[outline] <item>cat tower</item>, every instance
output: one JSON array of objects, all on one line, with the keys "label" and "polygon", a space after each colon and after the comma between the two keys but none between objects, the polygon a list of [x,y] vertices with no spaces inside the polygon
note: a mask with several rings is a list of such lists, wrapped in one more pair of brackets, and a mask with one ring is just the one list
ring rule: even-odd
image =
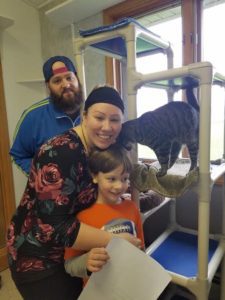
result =
[{"label": "cat tower", "polygon": [[[225,173],[225,164],[210,167],[210,128],[211,94],[212,82],[224,86],[225,79],[222,75],[214,73],[213,66],[208,62],[195,63],[179,68],[173,68],[173,59],[170,43],[146,29],[133,19],[127,18],[108,26],[104,26],[81,32],[79,38],[74,39],[75,58],[78,71],[82,84],[85,90],[84,53],[88,47],[107,56],[119,59],[124,67],[123,76],[123,96],[126,100],[127,106],[128,119],[137,118],[136,103],[137,90],[143,86],[149,86],[166,89],[170,92],[187,86],[186,78],[192,79],[193,84],[199,87],[200,113],[200,134],[199,157],[199,177],[196,189],[198,194],[198,230],[194,231],[187,228],[181,228],[173,219],[170,227],[149,246],[146,252],[159,262],[170,274],[174,283],[187,289],[199,300],[207,300],[212,281],[217,269],[221,264],[221,300],[225,300],[225,262],[224,258],[225,246],[224,236],[225,232],[225,224],[223,220],[223,229],[221,234],[213,237],[209,232],[209,223],[211,192],[212,187],[217,179]],[[167,56],[167,70],[145,74],[138,73],[136,69],[136,57],[140,55],[148,55],[157,51],[162,52]],[[137,153],[134,153],[133,159],[137,159]],[[225,208],[225,196],[222,203]]]}]

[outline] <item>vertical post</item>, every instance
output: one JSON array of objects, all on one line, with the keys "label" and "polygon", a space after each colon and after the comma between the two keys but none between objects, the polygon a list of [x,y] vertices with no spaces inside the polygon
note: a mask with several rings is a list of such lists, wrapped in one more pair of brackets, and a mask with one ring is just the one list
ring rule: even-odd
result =
[{"label": "vertical post", "polygon": [[[136,71],[136,29],[134,25],[133,24],[129,24],[126,28],[127,33],[126,36],[127,58],[127,110],[128,118],[131,119],[137,118],[137,92],[134,85],[134,75]],[[139,209],[140,204],[139,203],[139,191],[134,188],[131,187],[131,193],[132,199],[136,204]],[[137,163],[138,159],[137,144],[136,144],[131,153],[131,158],[133,162],[133,163]]]},{"label": "vertical post", "polygon": [[[220,298],[221,300],[225,299],[225,253],[223,256],[223,259],[221,263],[221,280],[220,285],[221,293]],[[225,174],[223,174],[223,188],[222,195],[223,199],[222,200],[222,232],[223,240],[225,237]],[[223,155],[223,159],[225,159],[225,98],[224,100],[224,140]],[[225,92],[225,87],[224,90]]]},{"label": "vertical post", "polygon": [[[211,195],[210,165],[210,152],[211,110],[211,79],[204,83],[200,82],[200,123],[199,138],[200,136],[199,145],[199,188],[198,221],[198,273],[197,277],[199,282],[198,295],[198,299],[205,300],[203,299],[208,299],[208,259],[209,237],[209,215]],[[203,72],[209,72],[209,77],[212,76],[212,72],[211,68],[203,68]]]},{"label": "vertical post", "polygon": [[75,56],[76,66],[78,74],[83,90],[84,99],[86,99],[86,92],[87,94],[86,87],[85,71],[84,64],[84,46],[82,40],[83,39],[76,39],[74,42]]},{"label": "vertical post", "polygon": [[[126,36],[127,58],[127,90],[128,96],[127,100],[128,104],[127,106],[129,119],[133,119],[137,117],[137,105],[136,100],[137,96],[137,92],[134,86],[134,75],[136,71],[136,29],[134,25],[133,24],[129,24],[126,28],[127,32]],[[132,158],[133,162],[137,162],[138,160],[137,147],[137,144],[132,152]]]}]

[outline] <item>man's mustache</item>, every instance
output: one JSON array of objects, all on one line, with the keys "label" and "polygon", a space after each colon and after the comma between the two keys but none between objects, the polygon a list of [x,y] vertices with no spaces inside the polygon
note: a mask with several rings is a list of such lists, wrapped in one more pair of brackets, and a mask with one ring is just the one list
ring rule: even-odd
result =
[{"label": "man's mustache", "polygon": [[69,92],[73,92],[74,94],[74,90],[70,88],[64,88],[62,92],[62,94]]}]

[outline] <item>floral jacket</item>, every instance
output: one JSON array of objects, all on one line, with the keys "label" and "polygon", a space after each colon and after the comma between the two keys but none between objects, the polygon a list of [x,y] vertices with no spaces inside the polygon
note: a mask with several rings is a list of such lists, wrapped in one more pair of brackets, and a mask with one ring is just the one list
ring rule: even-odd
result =
[{"label": "floral jacket", "polygon": [[77,134],[72,129],[51,139],[40,148],[33,160],[30,173],[25,191],[16,212],[12,218],[7,235],[7,242],[9,258],[9,264],[14,277],[19,281],[26,281],[26,276],[30,281],[30,276],[35,278],[36,274],[39,278],[48,274],[63,262],[64,250],[65,247],[71,247],[75,241],[79,230],[79,222],[75,217],[78,212],[90,206],[96,200],[96,189],[88,172],[87,165],[87,159],[83,145]]}]

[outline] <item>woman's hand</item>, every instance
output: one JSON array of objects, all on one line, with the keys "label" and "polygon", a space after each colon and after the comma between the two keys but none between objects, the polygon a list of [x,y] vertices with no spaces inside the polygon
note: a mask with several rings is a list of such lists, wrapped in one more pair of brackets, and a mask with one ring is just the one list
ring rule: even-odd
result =
[{"label": "woman's hand", "polygon": [[90,272],[96,272],[100,271],[105,264],[106,264],[110,257],[109,256],[105,248],[101,247],[103,248],[95,248],[91,249],[88,253],[86,265],[87,270]]},{"label": "woman's hand", "polygon": [[121,233],[119,234],[115,234],[115,237],[119,237],[125,239],[129,242],[135,246],[139,248],[141,248],[141,244],[142,244],[141,240],[136,237],[133,235],[129,233]]}]

